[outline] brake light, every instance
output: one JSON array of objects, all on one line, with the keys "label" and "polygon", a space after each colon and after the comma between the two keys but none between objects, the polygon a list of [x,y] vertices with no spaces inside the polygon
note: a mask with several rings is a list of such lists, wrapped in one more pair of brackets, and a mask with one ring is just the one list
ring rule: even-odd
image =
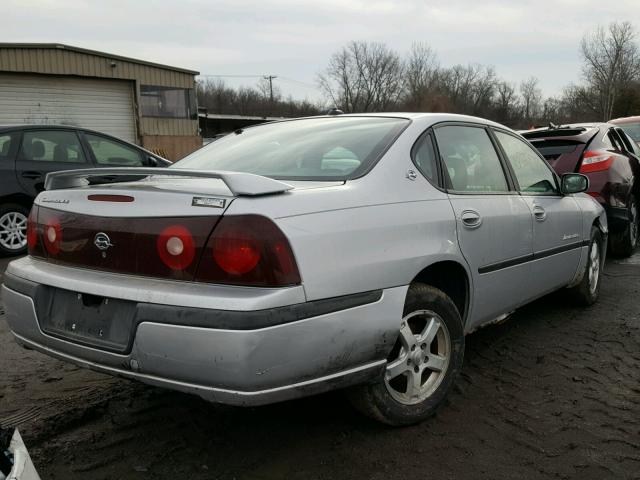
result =
[{"label": "brake light", "polygon": [[27,222],[27,240],[28,254],[34,256],[43,256],[42,248],[39,242],[39,227],[37,221],[38,206],[34,205],[31,210]]},{"label": "brake light", "polygon": [[584,153],[582,162],[579,171],[581,173],[588,173],[608,170],[613,162],[614,156],[606,151],[588,151]]},{"label": "brake light", "polygon": [[48,253],[52,255],[56,255],[60,252],[60,248],[62,241],[62,229],[59,220],[56,218],[50,218],[44,226],[44,230],[43,234],[44,242],[45,247]]},{"label": "brake light", "polygon": [[215,228],[200,262],[196,276],[196,281],[252,286],[278,287],[299,284],[301,280],[295,259],[288,240],[274,222],[265,217],[257,215],[224,216]]},{"label": "brake light", "polygon": [[183,270],[191,265],[195,257],[196,250],[194,238],[190,232],[186,227],[179,225],[171,225],[162,230],[157,239],[156,248],[159,256],[164,264],[172,270]]}]

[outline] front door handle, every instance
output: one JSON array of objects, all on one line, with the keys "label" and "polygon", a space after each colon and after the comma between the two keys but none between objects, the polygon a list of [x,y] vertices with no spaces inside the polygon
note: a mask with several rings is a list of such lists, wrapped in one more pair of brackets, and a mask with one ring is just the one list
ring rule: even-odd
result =
[{"label": "front door handle", "polygon": [[538,205],[534,206],[533,211],[534,216],[537,221],[544,221],[546,218],[546,212],[544,208]]},{"label": "front door handle", "polygon": [[26,172],[22,172],[21,176],[24,178],[31,179],[38,179],[42,177],[42,176],[41,172],[35,171],[24,171]]},{"label": "front door handle", "polygon": [[464,210],[461,214],[461,219],[463,224],[466,228],[473,229],[478,228],[482,222],[482,218],[478,212],[474,210]]}]

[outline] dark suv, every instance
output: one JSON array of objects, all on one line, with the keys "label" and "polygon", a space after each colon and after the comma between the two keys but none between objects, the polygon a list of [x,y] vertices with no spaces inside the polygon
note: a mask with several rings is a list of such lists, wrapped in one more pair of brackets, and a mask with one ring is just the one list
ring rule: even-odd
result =
[{"label": "dark suv", "polygon": [[628,256],[632,254],[638,242],[639,224],[638,206],[640,199],[640,147],[618,126],[607,123],[595,123],[591,124],[576,124],[561,126],[550,126],[520,133],[535,146],[559,175],[570,172],[579,172],[589,177],[590,184],[588,193],[603,205],[607,213],[610,232],[610,244],[613,255]]},{"label": "dark suv", "polygon": [[72,127],[58,126],[23,125],[19,126],[0,126],[0,254],[20,254],[26,252],[26,230],[27,218],[34,198],[42,190],[46,174],[54,171],[84,168],[121,166],[134,167],[164,167],[170,165],[169,161],[137,146],[110,136],[90,130]]}]

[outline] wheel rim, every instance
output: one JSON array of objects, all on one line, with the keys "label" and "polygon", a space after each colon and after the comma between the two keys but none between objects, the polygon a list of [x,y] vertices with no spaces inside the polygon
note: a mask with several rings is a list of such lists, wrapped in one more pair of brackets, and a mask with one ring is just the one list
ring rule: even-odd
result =
[{"label": "wheel rim", "polygon": [[588,275],[590,293],[594,294],[597,288],[599,282],[600,264],[600,251],[598,243],[593,240],[590,250],[589,260]]},{"label": "wheel rim", "polygon": [[635,201],[632,201],[630,205],[630,239],[632,247],[636,247],[638,237],[639,229],[639,225],[637,213],[637,206]]},{"label": "wheel rim", "polygon": [[19,212],[8,212],[0,217],[0,246],[8,250],[16,251],[25,247],[27,243],[26,231],[27,229],[27,217],[23,214]]},{"label": "wheel rim", "polygon": [[403,318],[398,339],[389,357],[385,373],[385,386],[392,397],[400,403],[407,405],[417,404],[432,395],[441,383],[446,374],[450,362],[451,350],[451,339],[446,325],[440,316],[433,311],[425,310],[420,310],[411,313]]}]

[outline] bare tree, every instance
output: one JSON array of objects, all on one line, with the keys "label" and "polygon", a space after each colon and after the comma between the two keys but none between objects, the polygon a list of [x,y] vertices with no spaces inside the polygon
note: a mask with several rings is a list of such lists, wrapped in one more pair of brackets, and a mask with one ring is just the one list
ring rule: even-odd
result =
[{"label": "bare tree", "polygon": [[404,102],[408,109],[413,110],[423,110],[428,108],[427,103],[430,99],[429,97],[434,94],[434,89],[440,69],[436,54],[433,49],[424,43],[418,42],[412,45],[405,67],[406,90]]},{"label": "bare tree", "polygon": [[581,52],[583,59],[583,74],[585,79],[590,86],[592,93],[596,95],[599,103],[599,111],[602,120],[609,120],[613,115],[613,111],[616,100],[621,91],[628,87],[631,81],[637,78],[640,74],[640,53],[636,42],[637,32],[630,22],[612,22],[606,29],[601,26],[584,36],[581,43]]},{"label": "bare tree", "polygon": [[535,77],[531,77],[520,83],[520,93],[522,97],[522,115],[524,122],[531,124],[535,122],[540,116],[542,105],[542,93],[538,86],[539,80]]},{"label": "bare tree", "polygon": [[357,42],[353,41],[332,56],[325,72],[319,76],[319,83],[320,87],[333,103],[347,112],[360,112],[383,111],[396,104],[403,89],[403,65],[400,56],[382,43]]}]

